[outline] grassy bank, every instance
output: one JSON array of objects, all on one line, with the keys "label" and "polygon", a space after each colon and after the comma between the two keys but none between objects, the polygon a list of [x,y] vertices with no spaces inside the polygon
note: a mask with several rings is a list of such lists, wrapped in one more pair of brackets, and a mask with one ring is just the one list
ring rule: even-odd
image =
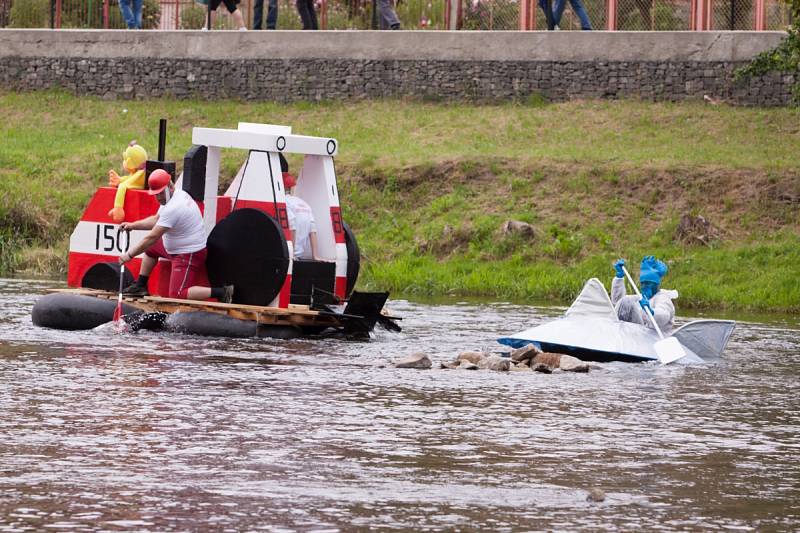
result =
[{"label": "grassy bank", "polygon": [[[666,285],[681,290],[680,306],[800,312],[800,113],[796,110],[610,101],[488,106],[392,101],[280,105],[265,103],[176,101],[110,102],[58,93],[13,94],[0,92],[0,250],[0,271],[64,272],[69,234],[95,188],[104,183],[107,169],[120,167],[120,153],[133,137],[155,154],[158,118],[169,118],[167,156],[179,161],[190,144],[191,126],[235,127],[237,120],[289,124],[297,133],[338,137],[340,148],[337,164],[345,218],[355,230],[363,253],[361,286],[419,294],[459,294],[568,303],[587,277],[610,278],[612,261],[620,255],[633,262],[646,253],[667,257],[672,270]],[[703,215],[715,227],[707,245],[678,233],[681,215]],[[533,236],[505,235],[500,228],[510,218],[533,224]],[[240,163],[237,153],[223,155],[223,175],[230,179]]]}]

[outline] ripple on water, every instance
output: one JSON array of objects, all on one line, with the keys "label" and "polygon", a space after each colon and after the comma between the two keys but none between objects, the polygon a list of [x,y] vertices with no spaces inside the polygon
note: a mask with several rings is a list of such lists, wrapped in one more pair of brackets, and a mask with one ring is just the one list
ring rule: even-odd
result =
[{"label": "ripple on water", "polygon": [[[400,300],[389,302],[393,313],[404,317],[402,334],[377,331],[371,341],[214,339],[147,332],[118,334],[112,327],[82,333],[47,330],[32,326],[29,312],[36,297],[51,283],[0,280],[0,436],[0,531],[45,528],[151,530],[223,529],[348,530],[355,528],[520,530],[525,529],[795,529],[798,525],[800,412],[795,392],[800,361],[798,331],[785,324],[739,323],[724,357],[699,366],[609,363],[588,374],[551,374],[397,370],[382,363],[419,350],[430,354],[436,365],[463,350],[504,351],[494,338],[547,321],[563,310],[514,305],[461,303],[429,305]],[[585,500],[590,487],[601,487],[607,498],[598,504]]]}]

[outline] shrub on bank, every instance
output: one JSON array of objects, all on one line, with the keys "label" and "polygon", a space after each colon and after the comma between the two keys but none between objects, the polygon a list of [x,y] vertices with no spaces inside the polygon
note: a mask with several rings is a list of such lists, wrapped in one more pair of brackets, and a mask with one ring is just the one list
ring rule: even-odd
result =
[{"label": "shrub on bank", "polygon": [[12,5],[10,11],[10,27],[19,28],[44,28],[50,26],[51,3],[50,0],[16,0]]},{"label": "shrub on bank", "polygon": [[750,78],[764,75],[771,72],[778,72],[794,75],[794,82],[792,90],[794,105],[800,107],[800,0],[784,0],[791,5],[793,25],[789,27],[787,35],[777,47],[758,54],[748,65],[737,70],[734,77],[738,80],[745,80]]}]

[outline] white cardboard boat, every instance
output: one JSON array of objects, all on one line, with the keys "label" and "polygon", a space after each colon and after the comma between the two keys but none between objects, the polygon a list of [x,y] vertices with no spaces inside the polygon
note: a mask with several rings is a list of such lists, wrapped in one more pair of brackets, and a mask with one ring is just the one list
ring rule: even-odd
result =
[{"label": "white cardboard boat", "polygon": [[[660,339],[655,331],[642,325],[622,321],[618,319],[606,289],[598,279],[594,278],[587,281],[579,295],[562,317],[542,325],[531,328],[497,340],[502,344],[515,348],[534,343],[544,351],[571,355],[583,360],[601,362],[615,361],[638,362],[658,360],[653,345]],[[702,320],[691,321],[668,334],[676,337],[688,355],[679,361],[686,363],[702,362],[703,358],[721,357],[736,323],[729,320]]]}]

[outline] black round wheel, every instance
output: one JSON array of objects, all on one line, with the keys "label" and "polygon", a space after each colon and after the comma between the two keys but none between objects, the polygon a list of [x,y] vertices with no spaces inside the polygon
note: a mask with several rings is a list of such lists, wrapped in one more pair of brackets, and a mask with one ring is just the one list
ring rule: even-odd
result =
[{"label": "black round wheel", "polygon": [[[120,266],[117,262],[101,262],[93,265],[85,272],[81,280],[81,287],[115,292],[119,292]],[[133,276],[128,268],[125,269],[123,279],[123,288],[133,283]]]},{"label": "black round wheel", "polygon": [[210,284],[216,287],[232,284],[235,288],[233,302],[250,305],[268,305],[280,292],[287,274],[289,263],[289,252],[283,230],[276,219],[257,209],[245,208],[233,211],[216,225],[207,239],[208,254],[206,262]]}]

